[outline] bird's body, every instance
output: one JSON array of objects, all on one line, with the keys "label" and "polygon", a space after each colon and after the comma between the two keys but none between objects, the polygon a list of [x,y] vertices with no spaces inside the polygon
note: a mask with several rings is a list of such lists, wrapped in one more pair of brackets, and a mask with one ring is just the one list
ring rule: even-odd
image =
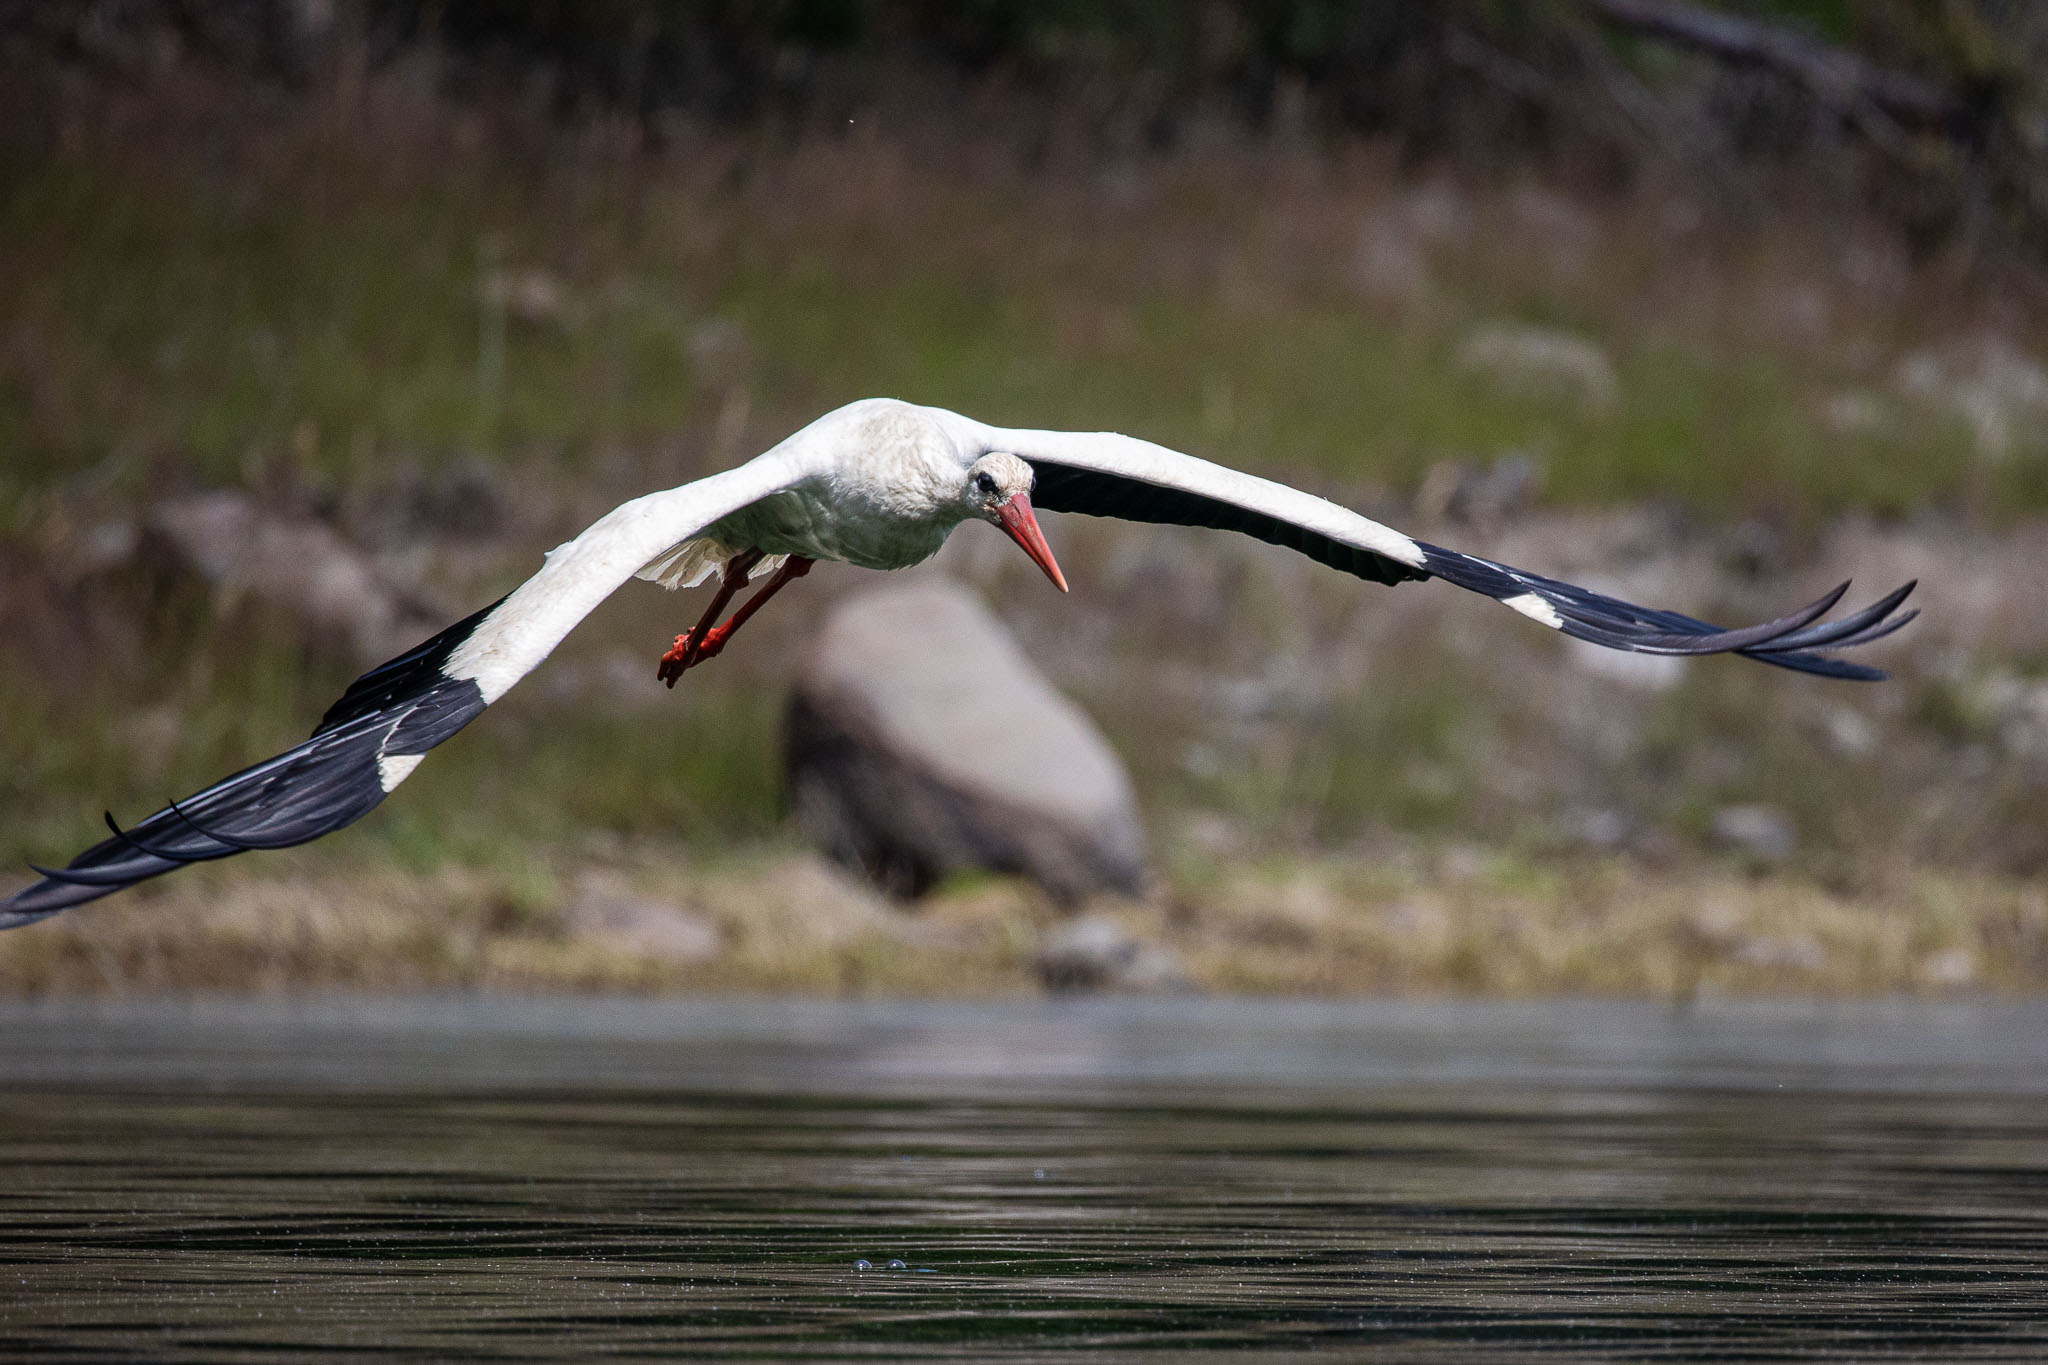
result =
[{"label": "bird's body", "polygon": [[[1234,530],[1292,548],[1352,575],[1384,584],[1438,577],[1494,598],[1541,624],[1610,648],[1668,654],[1738,653],[1786,668],[1854,680],[1883,675],[1821,652],[1875,641],[1912,618],[1893,614],[1912,584],[1839,621],[1819,622],[1844,589],[1780,620],[1731,632],[1422,542],[1302,491],[1123,435],[995,428],[946,410],[871,398],[828,413],[757,458],[733,469],[627,502],[548,555],[542,568],[510,594],[357,680],[328,711],[308,742],[158,812],[104,841],[0,904],[0,928],[19,926],[191,862],[302,843],[354,822],[399,785],[423,758],[539,665],[577,623],[633,576],[680,588],[718,573],[722,585],[706,617],[663,658],[659,676],[669,682],[714,653],[769,596],[821,559],[888,571],[928,560],[962,522],[979,518],[1001,527],[1063,591],[1066,584],[1033,515],[1033,498],[1042,509]],[[716,620],[741,585],[767,571],[770,582],[721,625]]]},{"label": "bird's body", "polygon": [[[966,456],[971,439],[948,429],[941,413],[885,400],[864,400],[829,414],[748,466],[765,462],[789,474],[788,486],[724,516],[708,527],[702,536],[728,555],[755,548],[772,557],[795,555],[884,571],[909,567],[931,557],[971,510],[960,502],[960,472],[981,450]],[[835,452],[848,447],[870,451],[870,458],[852,462],[835,458]]]}]

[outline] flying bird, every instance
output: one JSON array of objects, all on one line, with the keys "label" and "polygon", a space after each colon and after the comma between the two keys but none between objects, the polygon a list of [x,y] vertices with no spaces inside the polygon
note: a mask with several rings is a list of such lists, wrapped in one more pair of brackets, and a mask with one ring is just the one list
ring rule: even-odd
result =
[{"label": "flying bird", "polygon": [[[943,409],[869,398],[823,416],[762,455],[733,469],[626,502],[547,555],[542,569],[512,592],[357,679],[327,711],[307,742],[237,773],[124,829],[106,816],[112,835],[59,868],[34,867],[42,879],[0,903],[0,929],[21,926],[191,863],[305,843],[358,821],[404,781],[429,751],[462,729],[542,662],[572,628],[632,577],[675,588],[719,578],[710,609],[661,656],[656,675],[671,687],[684,671],[712,658],[770,597],[824,559],[888,571],[926,561],[962,522],[984,520],[1004,531],[1062,592],[1068,588],[1033,508],[1236,531],[1295,550],[1365,580],[1388,585],[1434,577],[1491,597],[1544,626],[1613,649],[1667,655],[1735,654],[1824,677],[1874,681],[1881,671],[1827,653],[1872,642],[1904,626],[1916,613],[1898,613],[1911,582],[1859,612],[1824,622],[1848,584],[1777,620],[1733,631],[1419,541],[1314,495],[1124,435],[996,428]],[[727,619],[720,619],[736,594],[762,574],[766,582]]]}]

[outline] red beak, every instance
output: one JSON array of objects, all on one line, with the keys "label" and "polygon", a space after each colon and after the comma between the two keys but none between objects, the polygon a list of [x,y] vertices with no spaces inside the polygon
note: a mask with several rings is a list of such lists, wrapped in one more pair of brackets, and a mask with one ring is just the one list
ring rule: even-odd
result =
[{"label": "red beak", "polygon": [[1043,535],[1027,495],[1020,492],[1004,503],[998,511],[999,525],[1042,570],[1054,585],[1063,593],[1070,591],[1066,581]]}]

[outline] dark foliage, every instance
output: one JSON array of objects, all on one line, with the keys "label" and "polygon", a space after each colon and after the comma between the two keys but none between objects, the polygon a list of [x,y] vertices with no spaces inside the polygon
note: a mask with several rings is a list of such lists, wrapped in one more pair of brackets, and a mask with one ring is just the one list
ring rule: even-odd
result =
[{"label": "dark foliage", "polygon": [[1258,126],[1283,109],[1327,128],[1395,135],[1413,154],[1539,160],[1584,181],[1627,184],[1648,165],[1680,165],[1683,180],[1763,163],[1811,167],[1895,217],[1919,247],[2009,224],[2030,240],[2048,240],[2048,146],[2042,138],[2048,17],[2025,0],[1869,0],[1440,0],[874,0],[338,0],[328,5],[260,0],[107,0],[74,6],[0,0],[0,31],[109,68],[148,64],[136,32],[171,29],[193,51],[294,83],[318,73],[325,55],[345,44],[376,62],[431,44],[456,82],[545,81],[565,108],[599,103],[651,115],[676,110],[725,119],[849,112],[902,75],[934,100],[992,72],[1060,107],[1079,86],[1112,87],[1155,143],[1172,143],[1191,111],[1225,109]]}]

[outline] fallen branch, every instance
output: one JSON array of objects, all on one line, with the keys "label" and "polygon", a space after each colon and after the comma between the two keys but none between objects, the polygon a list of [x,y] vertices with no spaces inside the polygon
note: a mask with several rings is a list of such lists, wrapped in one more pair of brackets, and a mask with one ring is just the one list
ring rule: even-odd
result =
[{"label": "fallen branch", "polygon": [[1969,107],[1955,93],[1932,81],[1883,67],[1781,25],[1722,13],[1682,0],[1586,0],[1592,10],[1604,19],[1732,63],[1763,67],[1795,79],[1826,105],[1851,116],[1874,108],[1901,127],[1952,132],[1968,119]]}]

